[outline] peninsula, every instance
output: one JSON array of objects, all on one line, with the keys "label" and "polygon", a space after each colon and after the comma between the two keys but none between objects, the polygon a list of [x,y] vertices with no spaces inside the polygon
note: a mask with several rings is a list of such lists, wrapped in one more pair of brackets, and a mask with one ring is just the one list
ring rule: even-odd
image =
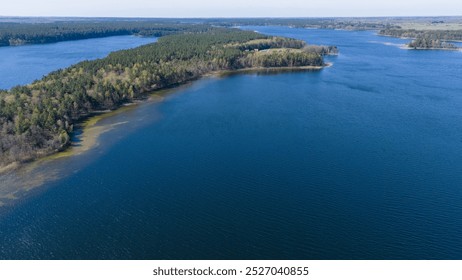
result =
[{"label": "peninsula", "polygon": [[169,33],[180,33],[162,37],[155,43],[128,50],[114,52],[105,58],[92,61],[84,61],[68,68],[53,72],[29,85],[15,87],[9,90],[0,90],[0,167],[33,160],[65,149],[70,143],[70,136],[76,123],[96,111],[116,109],[125,103],[142,98],[153,91],[185,83],[213,72],[246,69],[277,68],[320,68],[324,66],[323,55],[337,51],[335,47],[308,46],[304,41],[279,37],[267,36],[254,32],[228,28],[221,28],[201,25],[186,29],[182,28],[172,29]]}]

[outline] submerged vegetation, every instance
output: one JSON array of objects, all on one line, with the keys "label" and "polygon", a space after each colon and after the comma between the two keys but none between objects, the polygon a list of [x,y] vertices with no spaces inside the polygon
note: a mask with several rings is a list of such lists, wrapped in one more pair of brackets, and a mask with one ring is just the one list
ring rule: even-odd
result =
[{"label": "submerged vegetation", "polygon": [[162,37],[155,43],[142,46],[134,49],[115,52],[103,59],[82,62],[68,68],[56,71],[27,86],[18,86],[6,91],[0,91],[0,166],[15,162],[28,161],[64,148],[69,144],[74,124],[82,118],[97,110],[115,109],[124,103],[143,97],[151,91],[176,85],[195,79],[213,71],[266,67],[288,67],[311,66],[322,67],[324,64],[322,55],[337,51],[332,47],[318,47],[308,46],[302,41],[286,38],[267,36],[252,32],[233,29],[209,27],[199,32],[173,35]]}]

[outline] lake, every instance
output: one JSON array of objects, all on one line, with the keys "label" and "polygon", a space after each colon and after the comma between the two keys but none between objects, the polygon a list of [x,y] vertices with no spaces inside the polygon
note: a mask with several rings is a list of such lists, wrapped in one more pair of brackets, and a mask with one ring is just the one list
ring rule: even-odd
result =
[{"label": "lake", "polygon": [[47,44],[0,47],[0,89],[8,89],[14,86],[27,84],[41,78],[52,71],[67,67],[84,60],[91,60],[107,56],[110,52],[125,49],[131,48],[150,43],[155,42],[155,38],[131,36],[113,36],[113,37],[90,39],[60,42]]},{"label": "lake", "polygon": [[80,155],[48,161],[26,170],[0,177],[0,258],[9,259],[462,259],[462,105],[462,52],[440,51],[411,51],[398,48],[407,40],[376,36],[374,32],[303,29],[280,27],[244,27],[250,30],[302,39],[310,43],[339,46],[340,55],[325,58],[334,65],[318,72],[254,73],[205,78],[164,94],[162,101],[150,101],[101,120],[97,125],[109,129],[98,138],[99,145]]}]

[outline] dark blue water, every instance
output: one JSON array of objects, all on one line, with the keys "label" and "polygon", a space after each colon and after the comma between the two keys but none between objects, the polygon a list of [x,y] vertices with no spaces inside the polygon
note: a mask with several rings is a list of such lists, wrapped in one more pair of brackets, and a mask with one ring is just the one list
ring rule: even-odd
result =
[{"label": "dark blue water", "polygon": [[68,176],[50,182],[3,213],[0,218],[0,258],[115,259],[462,259],[462,52],[436,51],[412,51],[400,49],[403,40],[377,36],[372,32],[294,29],[279,27],[250,27],[265,33],[300,38],[312,43],[338,45],[340,56],[327,58],[334,65],[317,72],[299,72],[268,75],[255,73],[200,80],[167,96],[165,102],[145,104],[105,122],[129,122],[102,135],[100,146],[85,155],[58,162]]},{"label": "dark blue water", "polygon": [[116,36],[112,37],[80,40],[40,45],[31,45],[8,47],[0,47],[0,89],[8,89],[14,86],[19,85],[28,84],[52,71],[67,67],[78,62],[85,60],[90,60],[104,57],[113,51],[132,48],[145,44],[154,42],[156,38],[151,38],[131,36]]}]

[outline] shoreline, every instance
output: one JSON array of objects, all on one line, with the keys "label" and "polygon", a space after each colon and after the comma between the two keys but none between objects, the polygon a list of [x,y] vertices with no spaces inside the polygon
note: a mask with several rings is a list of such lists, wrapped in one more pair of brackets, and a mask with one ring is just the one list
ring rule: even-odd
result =
[{"label": "shoreline", "polygon": [[449,51],[462,51],[462,48],[419,48],[409,47],[408,45],[404,44],[404,45],[400,47],[400,49],[407,50],[414,50],[421,51],[432,50]]},{"label": "shoreline", "polygon": [[235,74],[239,74],[255,72],[279,72],[302,71],[318,71],[332,66],[334,63],[326,63],[321,66],[303,66],[281,67],[255,67],[232,70],[219,70],[206,73],[194,79],[180,83],[172,87],[161,88],[145,94],[146,98],[134,100],[122,104],[117,108],[113,110],[95,111],[91,112],[87,117],[75,123],[74,126],[78,128],[71,134],[71,140],[63,149],[38,156],[37,158],[22,162],[14,162],[0,166],[0,176],[19,169],[28,165],[38,164],[42,162],[64,158],[79,155],[99,146],[98,138],[103,134],[124,123],[116,123],[104,126],[99,126],[98,123],[102,120],[117,114],[136,108],[139,104],[143,104],[147,102],[162,102],[164,98],[163,96],[184,86],[197,80],[209,77],[222,77]]},{"label": "shoreline", "polygon": [[281,73],[295,71],[318,71],[332,66],[334,63],[326,63],[322,66],[304,66],[282,67],[255,67],[247,68],[232,70],[222,70],[214,71],[201,75],[197,80],[204,78],[211,77],[223,77],[236,74],[255,73],[259,73],[257,72],[264,73],[276,73],[280,72]]},{"label": "shoreline", "polygon": [[0,166],[0,175],[4,174],[17,169],[20,167],[21,167],[22,164],[18,162],[13,162],[11,163],[6,165]]},{"label": "shoreline", "polygon": [[123,104],[119,107],[113,110],[95,111],[91,115],[81,122],[75,124],[77,128],[71,136],[71,140],[68,146],[64,149],[58,152],[33,160],[33,162],[39,162],[64,158],[82,154],[100,145],[98,140],[101,135],[113,129],[118,126],[127,123],[125,122],[118,122],[106,125],[98,125],[101,121],[124,112],[127,112],[134,109],[139,105],[148,102],[160,102],[164,99],[161,96],[159,99],[156,95],[160,93],[157,91],[147,96],[145,99],[133,100]]},{"label": "shoreline", "polygon": [[[382,34],[376,33],[377,36],[388,37],[400,39],[407,40],[414,40],[417,38],[415,37],[407,37],[395,36],[386,34]],[[443,40],[443,41],[451,43],[462,43],[462,40]]]},{"label": "shoreline", "polygon": [[[462,51],[462,47],[450,48],[419,48],[409,47],[408,44],[410,43],[404,43],[400,48],[400,49],[411,50],[434,50],[453,51]],[[402,37],[385,34],[382,34],[376,33],[377,36],[394,38],[406,40],[414,40],[417,38],[407,37]],[[462,41],[456,40],[445,40],[445,42],[452,43],[461,43]]]},{"label": "shoreline", "polygon": [[115,110],[95,111],[81,121],[74,124],[76,128],[71,135],[71,139],[69,143],[61,149],[46,153],[43,154],[34,159],[29,160],[22,162],[14,162],[0,167],[0,176],[29,166],[33,168],[33,165],[38,164],[42,162],[64,158],[79,155],[90,150],[99,145],[98,138],[104,133],[114,128],[118,123],[106,126],[99,126],[98,123],[104,119],[131,109],[138,103],[131,102],[131,103],[124,104]]}]

